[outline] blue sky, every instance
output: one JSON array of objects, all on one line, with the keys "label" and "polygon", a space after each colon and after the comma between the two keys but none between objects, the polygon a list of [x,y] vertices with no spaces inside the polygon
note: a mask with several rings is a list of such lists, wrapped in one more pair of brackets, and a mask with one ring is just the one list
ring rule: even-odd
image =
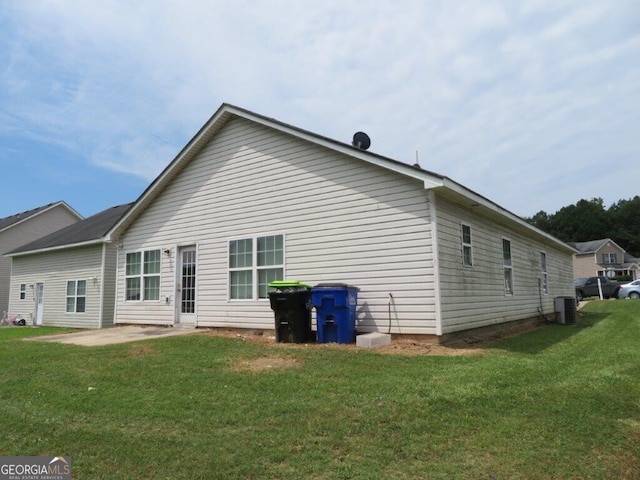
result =
[{"label": "blue sky", "polygon": [[401,0],[368,2],[341,0],[128,1],[0,0],[0,218],[63,199],[84,216],[136,199],[224,101],[347,143],[359,129],[370,134],[371,151],[412,164],[417,150],[422,167],[447,176],[521,216],[530,216],[541,210],[552,213],[583,198],[603,197],[605,205],[640,194],[640,10],[636,0],[470,1]]}]

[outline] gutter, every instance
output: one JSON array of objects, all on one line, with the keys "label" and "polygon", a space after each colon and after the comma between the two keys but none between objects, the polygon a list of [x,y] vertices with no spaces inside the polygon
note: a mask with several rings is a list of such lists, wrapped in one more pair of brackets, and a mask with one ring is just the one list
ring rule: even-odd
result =
[{"label": "gutter", "polygon": [[4,254],[5,257],[15,257],[31,255],[36,254],[46,253],[74,248],[97,245],[103,244],[109,242],[103,236],[102,238],[95,240],[86,241],[73,244],[67,244],[50,247],[39,249],[20,252],[8,253]]}]

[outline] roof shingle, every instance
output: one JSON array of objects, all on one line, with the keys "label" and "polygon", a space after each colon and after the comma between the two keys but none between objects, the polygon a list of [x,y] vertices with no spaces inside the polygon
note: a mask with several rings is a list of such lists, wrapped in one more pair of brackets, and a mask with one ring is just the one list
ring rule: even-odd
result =
[{"label": "roof shingle", "polygon": [[36,215],[41,212],[60,204],[61,205],[67,205],[62,201],[58,201],[42,206],[6,217],[0,219],[0,232],[2,230]]},{"label": "roof shingle", "polygon": [[77,244],[99,239],[105,236],[108,232],[129,208],[132,203],[112,207],[96,214],[22,246],[7,253],[12,254],[36,251],[51,248]]}]

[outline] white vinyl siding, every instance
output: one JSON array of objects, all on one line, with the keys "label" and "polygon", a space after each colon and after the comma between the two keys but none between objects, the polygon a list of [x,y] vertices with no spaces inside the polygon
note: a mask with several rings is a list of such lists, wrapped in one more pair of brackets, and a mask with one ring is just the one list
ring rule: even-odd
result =
[{"label": "white vinyl siding", "polygon": [[101,327],[108,327],[113,325],[114,321],[115,293],[117,258],[117,246],[113,243],[107,243],[103,245],[103,258],[102,267],[103,271],[102,276],[103,281],[102,296],[102,301]]},{"label": "white vinyl siding", "polygon": [[[29,318],[34,313],[34,289],[30,286],[43,282],[44,288],[43,325],[78,328],[98,328],[102,326],[101,317],[101,302],[103,298],[101,292],[103,282],[102,271],[103,245],[69,249],[52,252],[13,257],[12,288],[18,290],[22,283],[27,284],[27,300],[12,300],[10,304],[11,309]],[[68,283],[72,279],[86,281],[84,312],[77,312],[77,302],[75,312],[67,312],[67,298],[78,298],[78,290],[73,296],[68,296]]]},{"label": "white vinyl siding", "polygon": [[[435,299],[429,201],[423,183],[241,119],[234,119],[224,126],[211,141],[160,194],[122,236],[124,251],[198,244],[198,326],[274,329],[274,316],[268,302],[249,300],[229,300],[229,239],[253,238],[262,232],[281,232],[286,238],[285,259],[286,277],[313,285],[323,282],[342,282],[359,287],[358,331],[387,331],[390,323],[392,333],[416,333],[435,334]],[[175,316],[175,269],[172,262],[162,262],[160,297],[174,299],[156,303],[124,302],[124,255],[120,254],[117,296],[117,322],[173,324]],[[389,293],[393,293],[394,303],[390,317],[388,303]],[[242,283],[254,285],[254,279],[243,278]]]},{"label": "white vinyl siding", "polygon": [[[11,257],[3,257],[3,254],[74,223],[80,219],[61,203],[39,213],[21,222],[16,223],[0,231],[0,314],[7,309],[9,302],[9,289],[11,273]],[[13,290],[14,295],[17,290]]]},{"label": "white vinyl siding", "polygon": [[[499,217],[478,214],[478,209],[466,208],[449,199],[437,196],[437,215],[440,289],[442,325],[444,334],[516,320],[536,317],[541,304],[539,289],[541,250],[546,251],[549,295],[542,298],[542,308],[545,314],[553,314],[553,296],[574,296],[571,254],[567,251],[560,251],[544,241],[532,239],[529,232],[508,228]],[[473,225],[473,268],[465,268],[460,261],[460,222]],[[515,295],[505,295],[502,242],[503,237],[511,240],[511,257],[512,265],[517,274],[513,276]]]}]

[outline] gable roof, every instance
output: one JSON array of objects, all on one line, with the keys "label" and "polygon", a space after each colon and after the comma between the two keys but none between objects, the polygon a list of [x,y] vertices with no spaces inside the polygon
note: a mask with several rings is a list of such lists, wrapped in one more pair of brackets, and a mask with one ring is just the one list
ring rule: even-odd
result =
[{"label": "gable roof", "polygon": [[625,263],[634,264],[640,264],[640,258],[634,257],[626,252],[624,254],[624,261]]},{"label": "gable roof", "polygon": [[597,253],[597,251],[608,243],[611,243],[624,252],[624,249],[619,246],[612,239],[607,238],[603,239],[584,242],[571,242],[570,244],[578,250],[578,255],[587,254],[593,254]]},{"label": "gable roof", "polygon": [[98,243],[106,241],[105,236],[114,225],[133,204],[129,203],[122,205],[112,207],[36,240],[11,251],[5,254],[7,256],[16,256],[87,245]]},{"label": "gable roof", "polygon": [[45,212],[60,206],[67,209],[71,214],[75,216],[80,220],[83,218],[80,214],[63,201],[59,201],[29,210],[6,217],[0,219],[0,232],[1,232],[27,220],[35,217]]},{"label": "gable roof", "polygon": [[155,199],[163,190],[202,150],[229,121],[235,118],[244,119],[360,160],[421,181],[426,189],[437,189],[439,193],[483,213],[500,222],[506,223],[527,234],[532,235],[571,253],[576,253],[574,248],[534,226],[483,196],[476,193],[449,178],[428,170],[357,148],[349,144],[335,140],[229,104],[224,103],[219,108],[141,195],[126,214],[117,222],[109,233],[111,240],[126,230]]}]

